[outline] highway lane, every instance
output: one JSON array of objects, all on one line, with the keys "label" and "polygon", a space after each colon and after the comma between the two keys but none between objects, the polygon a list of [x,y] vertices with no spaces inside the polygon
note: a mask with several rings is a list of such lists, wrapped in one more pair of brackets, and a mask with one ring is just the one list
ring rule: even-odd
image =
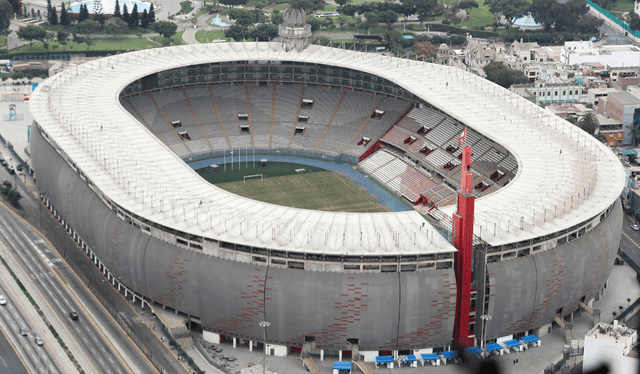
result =
[{"label": "highway lane", "polygon": [[29,373],[27,369],[10,342],[9,341],[2,328],[0,328],[0,374],[18,374]]},{"label": "highway lane", "polygon": [[[62,265],[62,260],[58,258],[52,249],[48,248],[44,240],[40,239],[34,240],[30,238],[31,228],[18,218],[3,205],[0,209],[0,238],[13,253],[15,257],[48,300],[52,308],[65,323],[65,327],[74,335],[79,345],[83,349],[85,356],[91,360],[94,367],[86,370],[109,374],[121,374],[132,373],[132,371],[75,297],[57,275],[53,273],[56,267]],[[78,321],[72,321],[67,315],[72,311],[78,312]],[[54,326],[59,329],[63,326]]]},{"label": "highway lane", "polygon": [[[0,328],[4,332],[3,337],[5,337],[11,342],[11,346],[22,359],[17,360],[24,369],[25,365],[30,373],[65,373],[60,363],[50,349],[48,344],[57,344],[57,342],[49,342],[45,341],[42,346],[38,346],[35,342],[35,337],[42,337],[42,334],[37,329],[24,308],[32,306],[20,305],[14,296],[5,280],[0,280],[0,294],[4,295],[7,301],[6,305],[0,307]],[[27,330],[27,336],[22,336],[21,329]],[[26,367],[23,372],[27,372]]]}]

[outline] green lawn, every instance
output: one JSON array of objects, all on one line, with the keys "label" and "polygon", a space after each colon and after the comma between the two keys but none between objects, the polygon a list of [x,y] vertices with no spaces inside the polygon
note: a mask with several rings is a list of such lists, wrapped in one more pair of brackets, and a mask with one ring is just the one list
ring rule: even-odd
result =
[{"label": "green lawn", "polygon": [[633,10],[634,6],[634,2],[630,0],[618,0],[616,4],[616,5],[611,7],[611,11],[626,12]]},{"label": "green lawn", "polygon": [[168,40],[164,37],[160,35],[160,36],[153,37],[153,41],[154,40],[161,43],[166,46],[170,46],[172,42],[174,46],[175,45],[179,45],[186,44],[183,39],[182,36],[184,32],[185,31],[179,31],[170,38]]},{"label": "green lawn", "polygon": [[468,10],[468,17],[457,26],[467,26],[471,27],[482,26],[491,26],[494,22],[493,14],[489,11],[489,7],[482,1],[478,1],[479,8],[472,8]]},{"label": "green lawn", "polygon": [[337,10],[338,8],[338,6],[331,4],[326,4],[324,8],[323,7],[322,12],[332,12]]},{"label": "green lawn", "polygon": [[214,40],[221,39],[227,41],[229,41],[229,39],[225,37],[224,32],[223,30],[217,30],[209,31],[201,30],[196,32],[195,37],[197,41],[201,43],[205,43],[210,42]]},{"label": "green lawn", "polygon": [[[249,7],[254,7],[256,4],[261,3],[267,4],[267,1],[263,0],[248,0],[246,6]],[[280,4],[283,3],[288,3],[289,0],[271,0],[270,3]]]},{"label": "green lawn", "polygon": [[[315,32],[316,33],[350,33],[359,34],[366,33],[367,29],[361,29],[356,26],[351,26],[353,27],[344,27],[342,28],[338,27],[326,29],[320,29]],[[372,27],[371,33],[374,34],[376,30],[375,26],[373,29]],[[386,27],[382,27],[385,29],[386,31]],[[384,34],[384,31],[380,32]]]},{"label": "green lawn", "polygon": [[[33,52],[41,53],[52,52],[67,52],[71,51],[76,52],[85,52],[89,50],[123,51],[132,51],[140,49],[154,48],[157,45],[143,38],[101,38],[99,39],[90,39],[95,43],[89,47],[88,47],[86,43],[81,43],[79,44],[69,41],[66,46],[60,46],[58,42],[50,41],[48,42],[49,46],[48,50],[45,49],[42,42],[35,43],[32,47],[28,46],[24,46],[10,51],[10,54],[15,54]],[[59,47],[54,49],[54,45]]]},{"label": "green lawn", "polygon": [[0,35],[0,47],[4,46],[6,43],[6,36],[4,35]]},{"label": "green lawn", "polygon": [[180,11],[181,15],[183,13],[185,14],[191,12],[194,8],[191,3],[190,1],[184,1],[180,3],[181,8]]},{"label": "green lawn", "polygon": [[[232,193],[268,203],[305,209],[344,212],[382,212],[389,211],[385,206],[376,201],[374,197],[345,177],[337,173],[326,171],[316,171],[284,176],[266,178],[262,181],[258,178],[242,181],[218,184],[217,186]],[[258,168],[241,169],[247,174],[252,173],[263,173],[270,168]],[[309,165],[299,165],[299,168],[310,170]]]}]

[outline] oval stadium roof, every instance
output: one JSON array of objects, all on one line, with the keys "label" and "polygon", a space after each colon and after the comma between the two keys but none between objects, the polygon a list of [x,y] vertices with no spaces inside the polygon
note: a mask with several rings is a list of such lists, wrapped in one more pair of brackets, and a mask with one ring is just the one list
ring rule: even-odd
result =
[{"label": "oval stadium roof", "polygon": [[519,162],[519,170],[512,182],[497,192],[477,200],[474,233],[493,246],[529,239],[568,228],[602,212],[619,196],[624,184],[624,169],[614,154],[588,134],[551,113],[488,81],[458,69],[411,60],[312,45],[301,51],[286,51],[280,43],[241,42],[204,44],[145,50],[103,58],[68,69],[42,83],[31,96],[30,107],[37,122],[47,134],[105,196],[134,213],[165,226],[192,234],[251,246],[314,253],[365,255],[405,254],[452,252],[454,248],[417,212],[383,213],[343,213],[305,210],[262,203],[226,192],[206,182],[120,105],[119,92],[131,82],[153,73],[188,65],[234,60],[285,60],[341,66],[381,76],[411,92],[508,149]]}]

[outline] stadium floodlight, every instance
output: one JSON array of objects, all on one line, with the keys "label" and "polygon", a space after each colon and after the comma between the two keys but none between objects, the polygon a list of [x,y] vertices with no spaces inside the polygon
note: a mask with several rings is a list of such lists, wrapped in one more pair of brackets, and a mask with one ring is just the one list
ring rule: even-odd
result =
[{"label": "stadium floodlight", "polygon": [[267,351],[266,340],[266,329],[270,326],[270,322],[266,321],[261,321],[258,325],[264,329],[263,337],[264,335],[264,353],[265,355],[263,359],[263,374],[265,374],[266,362]]},{"label": "stadium floodlight", "polygon": [[484,337],[486,329],[486,325],[487,321],[492,319],[492,317],[493,316],[484,314],[480,317],[483,322],[482,325],[482,332],[481,343],[481,347],[483,347],[484,341]]}]

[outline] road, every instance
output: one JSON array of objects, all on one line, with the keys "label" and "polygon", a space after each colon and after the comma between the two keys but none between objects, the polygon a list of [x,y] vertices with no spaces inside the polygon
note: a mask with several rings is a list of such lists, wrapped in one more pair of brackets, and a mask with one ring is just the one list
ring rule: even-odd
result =
[{"label": "road", "polygon": [[625,38],[623,34],[618,33],[618,31],[612,27],[604,24],[599,28],[601,36],[601,40],[603,40],[605,45],[614,45],[631,44],[631,41]]},{"label": "road", "polygon": [[623,220],[622,233],[620,245],[620,249],[633,261],[640,266],[640,231],[634,231],[631,227],[632,222],[631,222],[628,217],[626,214]]},{"label": "road", "polygon": [[25,366],[9,341],[6,334],[3,329],[0,329],[0,374],[11,374],[26,373],[28,372]]},{"label": "road", "polygon": [[[16,352],[22,357],[22,367],[26,366],[31,373],[64,373],[60,363],[50,349],[48,344],[57,344],[57,342],[47,342],[42,346],[38,346],[35,341],[35,337],[42,337],[42,335],[35,326],[23,309],[30,306],[21,305],[12,294],[6,279],[0,280],[0,294],[4,295],[7,301],[6,305],[0,307],[0,326],[5,336],[11,343]],[[21,336],[21,329],[27,330],[27,336]]]}]

